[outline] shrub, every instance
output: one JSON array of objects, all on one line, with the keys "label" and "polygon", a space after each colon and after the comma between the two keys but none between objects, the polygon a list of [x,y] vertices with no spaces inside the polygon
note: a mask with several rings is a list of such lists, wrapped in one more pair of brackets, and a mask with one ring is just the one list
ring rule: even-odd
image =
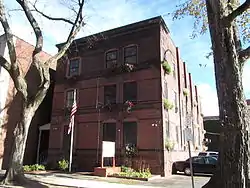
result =
[{"label": "shrub", "polygon": [[36,164],[32,165],[27,165],[23,166],[24,173],[25,172],[37,171],[41,171],[45,170],[45,166],[43,165]]},{"label": "shrub", "polygon": [[123,166],[122,168],[122,172],[121,172],[118,174],[117,175],[124,177],[128,177],[143,178],[150,178],[152,175],[149,168],[144,169],[139,171],[135,171],[134,169],[127,167]]},{"label": "shrub", "polygon": [[164,108],[168,110],[170,110],[175,106],[167,99],[165,99],[163,100],[164,104]]},{"label": "shrub", "polygon": [[27,165],[23,166],[24,173],[25,172],[30,172],[31,170],[29,165]]},{"label": "shrub", "polygon": [[172,68],[171,67],[167,61],[163,61],[162,65],[163,67],[163,71],[164,69],[165,74],[170,74],[172,72]]},{"label": "shrub", "polygon": [[124,166],[121,166],[121,172],[125,172],[126,173],[130,172],[134,172],[134,170],[132,168]]},{"label": "shrub", "polygon": [[165,142],[165,147],[168,151],[172,151],[174,148],[175,143],[174,142],[167,139]]},{"label": "shrub", "polygon": [[189,94],[189,90],[186,88],[183,89],[183,94],[184,96],[188,96]]},{"label": "shrub", "polygon": [[58,162],[58,166],[60,170],[66,171],[67,170],[69,166],[69,162],[67,160],[63,159],[59,161]]}]

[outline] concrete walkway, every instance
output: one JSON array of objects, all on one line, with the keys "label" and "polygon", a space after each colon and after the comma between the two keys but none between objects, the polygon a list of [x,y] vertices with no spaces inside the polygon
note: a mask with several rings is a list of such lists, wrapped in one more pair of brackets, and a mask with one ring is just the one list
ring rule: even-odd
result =
[{"label": "concrete walkway", "polygon": [[[44,174],[28,174],[24,175],[32,182],[29,186],[25,186],[25,188],[34,188],[32,187],[39,188],[69,188],[73,187],[77,188],[191,188],[191,181],[190,177],[182,175],[174,175],[170,177],[164,178],[160,178],[149,181],[150,182],[144,181],[132,180],[115,178],[107,177],[109,178],[99,177],[78,173],[74,173],[70,174],[66,173],[61,173],[51,172]],[[208,181],[210,177],[195,177],[195,188],[200,188]],[[3,171],[0,172],[3,176]],[[3,186],[6,187],[8,186]]]},{"label": "concrete walkway", "polygon": [[[105,178],[75,174],[61,174],[54,173],[56,174],[45,175],[47,176],[41,175],[25,175],[30,179],[53,186],[69,187],[94,188],[123,188],[168,188],[191,188],[191,181],[190,177],[182,175],[176,175],[166,178],[161,178],[149,181],[149,182],[133,180],[120,179],[116,178]],[[195,188],[200,188],[208,181],[210,177],[195,177]]]}]

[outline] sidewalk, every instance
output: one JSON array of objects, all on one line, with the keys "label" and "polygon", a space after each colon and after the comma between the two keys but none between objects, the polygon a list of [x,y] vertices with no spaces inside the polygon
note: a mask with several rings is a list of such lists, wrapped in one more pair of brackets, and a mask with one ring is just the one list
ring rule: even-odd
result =
[{"label": "sidewalk", "polygon": [[[101,181],[91,180],[87,180],[65,177],[59,177],[52,175],[45,176],[41,175],[25,175],[28,177],[33,180],[39,181],[39,182],[48,184],[52,185],[61,186],[71,187],[84,188],[99,188],[97,187],[104,188],[145,188],[145,186],[139,185],[131,185],[116,183],[107,182]],[[147,186],[147,188],[154,188],[151,186]]]},{"label": "sidewalk", "polygon": [[[45,183],[50,185],[59,186],[69,187],[90,188],[119,188],[191,188],[191,181],[190,177],[181,175],[176,175],[166,178],[161,178],[149,181],[149,182],[144,181],[132,180],[113,178],[105,178],[93,176],[84,175],[80,174],[70,174],[55,173],[47,175],[25,175],[31,179]],[[198,188],[202,187],[209,179],[211,177],[195,177],[195,187]]]},{"label": "sidewalk", "polygon": [[[70,174],[66,173],[51,172],[44,174],[26,174],[25,176],[34,183],[36,184],[24,187],[27,188],[73,188],[71,187],[80,188],[191,188],[191,181],[190,177],[182,175],[174,175],[170,177],[164,178],[155,179],[150,181],[143,181],[123,179],[107,177],[107,178],[88,175],[80,173],[74,173]],[[208,181],[210,177],[201,177],[197,176],[194,178],[195,182],[195,188],[200,188]],[[1,175],[3,175],[3,171],[0,171]]]}]

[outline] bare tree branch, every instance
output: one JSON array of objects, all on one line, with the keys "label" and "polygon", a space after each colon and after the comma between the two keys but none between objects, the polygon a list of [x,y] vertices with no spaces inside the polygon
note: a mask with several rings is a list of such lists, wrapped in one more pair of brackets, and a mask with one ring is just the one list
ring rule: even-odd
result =
[{"label": "bare tree branch", "polygon": [[44,17],[50,20],[59,21],[64,21],[65,22],[73,25],[74,23],[71,21],[67,19],[63,18],[58,18],[49,16],[45,14],[36,8],[35,3],[33,6],[34,10],[40,14]]},{"label": "bare tree branch", "polygon": [[0,21],[3,27],[8,48],[9,50],[9,55],[12,66],[17,66],[16,63],[16,54],[14,42],[13,35],[12,33],[6,17],[5,12],[4,13],[5,8],[3,4],[2,0],[0,2]]},{"label": "bare tree branch", "polygon": [[236,17],[240,15],[248,9],[250,8],[250,0],[244,0],[246,1],[242,4],[236,9],[234,11],[224,18],[226,23],[226,24],[230,24]]},{"label": "bare tree branch", "polygon": [[11,71],[11,64],[2,56],[0,56],[0,66],[1,66],[9,72]]},{"label": "bare tree branch", "polygon": [[20,5],[24,11],[26,16],[34,31],[36,36],[36,44],[35,48],[33,52],[33,56],[34,56],[40,52],[42,51],[43,43],[43,38],[41,30],[37,22],[32,14],[30,9],[28,5],[28,2],[25,0],[16,0]]},{"label": "bare tree branch", "polygon": [[244,62],[250,58],[250,46],[247,48],[242,50],[238,53],[240,62]]},{"label": "bare tree branch", "polygon": [[[26,100],[27,100],[28,93],[27,92],[27,84],[24,78],[21,74],[18,65],[16,55],[15,47],[14,42],[13,35],[9,26],[8,21],[5,14],[5,8],[2,0],[0,0],[0,21],[3,27],[5,35],[6,41],[8,48],[10,61],[10,65],[6,67],[6,63],[3,63],[3,67],[8,71],[12,79],[17,90],[18,91],[23,95],[23,99]],[[1,61],[3,60],[2,58]]]},{"label": "bare tree branch", "polygon": [[55,61],[56,61],[62,57],[69,47],[75,38],[77,34],[80,30],[83,24],[83,20],[82,11],[83,10],[84,0],[79,0],[79,9],[75,20],[68,37],[67,40],[57,54],[48,60],[46,63],[49,64]]},{"label": "bare tree branch", "polygon": [[28,1],[26,0],[17,0],[18,4],[19,3],[23,10],[26,16],[29,21],[29,22],[33,29],[36,37],[36,43],[34,51],[33,49],[32,60],[33,64],[36,68],[39,74],[40,80],[40,86],[42,86],[44,82],[43,70],[42,67],[44,66],[43,63],[41,63],[37,55],[42,51],[43,45],[43,39],[42,32],[36,20],[31,12],[31,9],[29,8]]},{"label": "bare tree branch", "polygon": [[42,75],[40,76],[43,76],[43,83],[42,81],[41,86],[38,90],[36,94],[32,100],[31,101],[29,105],[30,105],[30,107],[38,105],[36,103],[42,100],[43,100],[44,96],[45,96],[50,85],[50,79],[49,66],[45,65],[44,64],[41,68]]}]

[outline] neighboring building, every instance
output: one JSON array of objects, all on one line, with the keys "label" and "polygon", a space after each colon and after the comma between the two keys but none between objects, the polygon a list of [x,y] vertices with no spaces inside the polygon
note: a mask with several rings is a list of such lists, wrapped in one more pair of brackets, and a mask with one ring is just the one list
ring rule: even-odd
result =
[{"label": "neighboring building", "polygon": [[[124,164],[124,146],[129,145],[135,146],[138,150],[137,157],[133,158],[137,163],[146,163],[154,174],[168,175],[171,170],[171,164],[172,160],[186,159],[188,155],[184,134],[184,129],[187,124],[192,124],[194,135],[193,149],[201,149],[203,137],[203,122],[200,101],[197,90],[192,81],[191,75],[187,70],[185,63],[181,60],[179,51],[171,40],[169,31],[162,17],[158,17],[128,25],[86,37],[75,40],[68,51],[67,57],[58,62],[56,83],[54,91],[53,105],[50,131],[49,154],[49,164],[54,167],[62,157],[68,158],[70,137],[67,133],[69,121],[69,111],[73,101],[73,94],[76,90],[78,109],[76,117],[74,136],[73,165],[76,170],[82,170],[93,171],[95,165],[100,165],[101,157],[101,144],[103,140],[116,142],[116,165]],[[162,64],[165,58],[166,64]],[[168,153],[167,148],[172,151]],[[169,110],[164,109],[165,105]],[[56,46],[60,48],[62,44]]]},{"label": "neighboring building", "polygon": [[204,141],[208,151],[219,151],[219,147],[220,143],[219,140],[221,125],[218,116],[206,116],[208,117],[204,117],[203,122],[204,120],[204,128],[206,132]]},{"label": "neighboring building", "polygon": [[[8,165],[8,160],[11,150],[13,130],[17,123],[20,119],[21,109],[21,99],[19,95],[15,90],[13,82],[8,73],[3,67],[0,67],[0,86],[1,90],[0,95],[0,122],[1,126],[0,143],[0,166],[5,169]],[[53,85],[53,72],[55,71],[56,65],[51,66],[52,84],[46,97],[43,102],[39,108],[32,121],[28,137],[27,144],[24,161],[24,164],[32,164],[36,162],[37,147],[38,141],[38,130],[40,125],[46,124],[50,122],[50,118],[52,105]],[[28,86],[31,90],[35,86],[36,86],[39,79],[35,70],[31,67],[31,59],[34,46],[17,37],[14,37],[14,41],[16,53],[21,73],[25,75],[28,82]],[[5,37],[3,34],[0,38],[0,54],[8,60],[9,60],[9,55]],[[51,56],[45,52],[41,52],[40,58],[45,60]],[[47,149],[48,145],[49,134],[47,137]],[[46,144],[44,141],[43,147],[46,148]]]},{"label": "neighboring building", "polygon": [[[212,151],[219,151],[220,143],[219,139],[221,128],[221,124],[219,118],[219,116],[207,116],[203,118],[204,124],[204,129],[206,133],[205,134],[205,138],[204,142],[206,142],[207,150]],[[248,99],[246,101],[249,109],[250,106],[250,99]]]}]

